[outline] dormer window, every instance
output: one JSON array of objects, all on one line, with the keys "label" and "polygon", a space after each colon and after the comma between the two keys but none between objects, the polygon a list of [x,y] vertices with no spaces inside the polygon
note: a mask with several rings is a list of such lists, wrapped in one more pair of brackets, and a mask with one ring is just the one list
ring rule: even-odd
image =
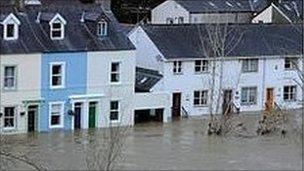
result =
[{"label": "dormer window", "polygon": [[2,24],[4,25],[3,29],[4,27],[3,36],[4,40],[14,40],[18,39],[19,29],[19,25],[21,24],[19,20],[15,17],[15,15],[11,13],[11,14],[7,16],[5,20],[3,20]]},{"label": "dormer window", "polygon": [[53,40],[59,40],[64,39],[65,35],[65,26],[67,22],[66,21],[59,13],[55,14],[49,13],[41,13],[38,20],[40,22],[39,20],[47,20],[48,17],[53,15],[53,18],[49,21],[50,29],[50,38]]},{"label": "dormer window", "polygon": [[98,24],[97,35],[102,36],[106,36],[107,35],[108,25],[107,27],[107,22],[105,21],[100,22]]},{"label": "dormer window", "polygon": [[63,39],[64,37],[64,25],[62,23],[58,22],[54,23],[52,23],[51,26],[51,39]]}]

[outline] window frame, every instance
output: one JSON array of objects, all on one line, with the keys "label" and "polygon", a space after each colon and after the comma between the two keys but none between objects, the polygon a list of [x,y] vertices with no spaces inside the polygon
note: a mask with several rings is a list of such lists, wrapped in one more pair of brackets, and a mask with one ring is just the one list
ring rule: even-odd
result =
[{"label": "window frame", "polygon": [[174,24],[174,18],[168,17],[166,19],[166,24],[170,25],[173,24]]},{"label": "window frame", "polygon": [[177,61],[173,61],[173,67],[172,71],[174,75],[182,75],[183,73],[183,62],[179,60],[175,60]]},{"label": "window frame", "polygon": [[[114,61],[110,63],[110,83],[113,84],[120,84],[121,82],[121,63],[123,62],[118,61]],[[112,71],[113,69],[112,65],[114,64],[118,64],[118,71]],[[118,81],[112,81],[112,76],[114,75],[118,75]]]},{"label": "window frame", "polygon": [[[50,102],[49,105],[49,128],[52,129],[60,128],[64,128],[64,111],[65,105],[64,107],[64,102],[60,101],[56,102]],[[55,105],[60,105],[60,111],[59,115],[55,115],[58,116],[60,116],[60,124],[54,125],[52,125],[52,115],[53,117],[52,112],[53,114],[52,107]]]},{"label": "window frame", "polygon": [[[17,89],[17,75],[18,69],[17,65],[4,65],[3,72],[3,90],[8,91],[18,90]],[[5,79],[6,81],[7,76],[5,75],[6,71],[7,66],[8,67],[13,67],[14,69],[14,74],[13,78],[14,80],[13,82],[14,86],[12,87],[7,87],[5,86],[6,82]]]},{"label": "window frame", "polygon": [[[209,61],[207,60],[195,60],[194,63],[194,73],[197,74],[208,73],[209,71]],[[200,62],[199,66],[198,64],[197,66],[197,62]],[[196,71],[197,68],[199,68],[199,71]],[[205,70],[203,69],[206,68]],[[205,62],[207,63],[204,63]]]},{"label": "window frame", "polygon": [[[258,92],[258,88],[255,86],[252,86],[248,87],[242,87],[241,90],[241,105],[244,106],[253,105],[257,105]],[[251,90],[255,90],[254,102],[252,102],[250,101],[251,93],[252,93]],[[243,98],[243,94],[246,88],[247,92],[246,93],[246,100],[244,103]]]},{"label": "window frame", "polygon": [[100,36],[107,36],[108,34],[108,23],[105,21],[100,21],[99,23],[98,21],[97,31],[97,35]]},{"label": "window frame", "polygon": [[[208,105],[209,99],[209,94],[208,90],[195,90],[193,93],[193,103],[194,107],[204,107]],[[197,98],[195,95],[197,92],[199,95]],[[197,99],[199,103],[197,104],[196,105],[196,101]],[[206,102],[204,103],[201,102]]]},{"label": "window frame", "polygon": [[[283,100],[286,102],[293,102],[297,101],[297,86],[295,85],[287,85],[283,86]],[[285,92],[285,88],[289,88],[289,90],[293,90],[291,89],[294,88],[294,92],[291,91]],[[287,93],[288,98],[286,99],[285,100],[285,96]],[[290,98],[293,96],[295,98]]]},{"label": "window frame", "polygon": [[[5,106],[3,109],[3,130],[12,130],[16,129],[16,121],[17,111],[17,107],[15,106]],[[13,108],[14,113],[12,114],[14,114],[11,118],[11,115],[8,119],[13,119],[13,123],[14,125],[10,127],[5,127],[5,119],[7,119],[7,118],[5,115],[5,109],[7,108]]]},{"label": "window frame", "polygon": [[[284,69],[287,70],[296,70],[298,66],[298,62],[297,64],[298,60],[298,58],[296,57],[286,57],[288,58],[284,58]],[[288,60],[290,66],[288,67],[285,66],[288,64],[287,61]],[[295,62],[294,63],[291,61],[295,60]]]},{"label": "window frame", "polygon": [[[121,105],[120,107],[121,103],[120,105],[120,100],[111,100],[110,103],[109,113],[109,117],[110,123],[119,123],[121,121],[120,114],[121,110],[120,112]],[[111,106],[112,102],[116,102],[118,103],[117,107],[119,108],[116,109],[112,109]],[[111,116],[114,111],[116,113],[117,111],[117,115],[118,115],[116,120],[112,120],[111,117]]]},{"label": "window frame", "polygon": [[[242,72],[245,73],[254,73],[252,72],[257,73],[259,70],[259,59],[257,58],[253,58],[255,59],[242,59]],[[253,64],[253,63],[251,62],[256,61],[256,68],[254,69],[252,68]],[[245,62],[248,62],[248,68],[245,68]]]},{"label": "window frame", "polygon": [[[66,63],[64,62],[51,62],[50,65],[49,77],[49,81],[50,89],[60,89],[65,88],[65,84],[66,80],[65,81],[66,75]],[[62,67],[61,80],[61,85],[55,85],[54,87],[53,82],[53,66],[57,66],[55,65],[60,65]]]},{"label": "window frame", "polygon": [[[60,40],[64,39],[65,35],[65,27],[64,23],[63,23],[60,21],[55,21],[51,23],[50,24],[50,38],[53,40]],[[60,37],[54,37],[53,33],[54,31],[56,32],[60,32]],[[60,24],[60,28],[53,28],[54,26],[54,24]]]},{"label": "window frame", "polygon": [[180,16],[179,18],[178,16],[178,24],[184,24],[185,22],[184,21],[184,17]]}]

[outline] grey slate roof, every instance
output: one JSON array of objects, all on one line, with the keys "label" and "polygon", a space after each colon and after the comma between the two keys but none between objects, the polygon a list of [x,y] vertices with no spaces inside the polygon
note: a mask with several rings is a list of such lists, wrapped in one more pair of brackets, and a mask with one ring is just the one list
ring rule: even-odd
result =
[{"label": "grey slate roof", "polygon": [[252,0],[175,0],[176,2],[182,6],[191,13],[211,13],[218,12],[216,13],[225,12],[254,12],[254,8],[250,2]]},{"label": "grey slate roof", "polygon": [[162,76],[159,72],[154,70],[138,67],[136,67],[136,78],[135,85],[136,91],[148,91],[161,80]]},{"label": "grey slate roof", "polygon": [[[13,12],[21,22],[19,30],[19,40],[8,41],[4,40],[2,36],[0,36],[0,54],[18,54],[29,53],[52,52],[66,52],[89,51],[101,51],[124,50],[135,50],[134,46],[123,32],[121,27],[114,16],[111,11],[103,10],[99,5],[93,4],[88,4],[84,5],[77,0],[41,0],[42,5],[26,6],[24,13],[16,12],[11,6],[0,6],[0,15],[3,14],[7,15],[11,12]],[[65,38],[62,40],[51,40],[49,34],[49,27],[48,22],[43,22],[37,23],[36,20],[39,12],[47,15],[43,16],[46,20],[50,19],[49,14],[59,13],[67,22],[65,29]],[[85,11],[101,14],[106,17],[107,21],[109,21],[108,36],[101,37],[97,36],[95,27],[96,23],[88,21],[84,23],[80,21],[84,10]],[[4,34],[3,33],[2,25],[0,23],[0,35]]]},{"label": "grey slate roof", "polygon": [[166,59],[173,59],[202,58],[215,56],[212,50],[210,40],[208,37],[208,31],[211,26],[215,26],[222,29],[227,28],[229,34],[227,34],[227,40],[225,46],[225,56],[232,57],[242,57],[276,55],[292,55],[301,54],[303,51],[303,44],[302,40],[303,36],[302,31],[304,26],[296,25],[297,26],[287,25],[261,24],[231,24],[227,25],[223,24],[222,25],[198,24],[187,24],[183,25],[143,25],[142,27]]},{"label": "grey slate roof", "polygon": [[281,3],[277,2],[275,4],[279,9],[280,10],[293,22],[298,22],[303,21],[303,0],[283,0]]}]

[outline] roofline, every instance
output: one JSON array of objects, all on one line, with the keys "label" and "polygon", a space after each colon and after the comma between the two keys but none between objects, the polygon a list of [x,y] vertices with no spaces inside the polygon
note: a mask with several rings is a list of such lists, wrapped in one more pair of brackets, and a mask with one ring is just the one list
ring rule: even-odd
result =
[{"label": "roofline", "polygon": [[95,50],[88,51],[84,50],[74,51],[48,51],[40,52],[24,53],[0,53],[1,56],[10,55],[22,55],[27,54],[25,55],[38,54],[42,54],[57,53],[85,53],[100,52],[106,52],[121,51],[134,51],[137,49],[133,48],[131,49],[121,49],[99,50],[93,51]]},{"label": "roofline", "polygon": [[[241,59],[256,58],[260,59],[269,58],[275,58],[292,57],[303,57],[303,54],[297,54],[295,55],[267,55],[251,56],[230,56],[224,57],[224,60],[230,60]],[[182,61],[186,61],[203,60],[211,60],[215,59],[211,57],[211,58],[204,57],[196,58],[195,57],[191,58],[181,58],[175,57],[177,58],[170,58],[169,60],[167,57],[165,62],[171,62],[179,60]],[[221,57],[216,58],[219,60],[220,58]]]},{"label": "roofline", "polygon": [[187,10],[190,14],[213,14],[214,13],[218,14],[221,13],[219,14],[228,13],[255,13],[255,11],[221,11],[207,12],[191,12]]},{"label": "roofline", "polygon": [[273,7],[284,17],[291,23],[292,23],[292,21],[289,17],[285,15],[285,13],[280,10],[276,5],[272,3]]}]

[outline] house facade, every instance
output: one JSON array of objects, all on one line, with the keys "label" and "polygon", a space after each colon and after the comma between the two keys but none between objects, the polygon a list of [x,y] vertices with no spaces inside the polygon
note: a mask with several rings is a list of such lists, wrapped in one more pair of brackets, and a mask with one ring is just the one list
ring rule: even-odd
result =
[{"label": "house facade", "polygon": [[[303,100],[301,88],[303,84],[301,81],[296,68],[301,68],[301,62],[303,59],[301,39],[302,35],[291,26],[281,25],[259,25],[255,24],[233,25],[226,26],[235,33],[243,33],[239,43],[235,43],[233,49],[227,48],[230,52],[223,57],[219,57],[215,58],[210,55],[208,56],[204,50],[202,40],[207,42],[206,50],[212,49],[208,46],[209,38],[201,35],[208,35],[206,31],[207,25],[189,25],[145,25],[139,26],[129,33],[130,40],[134,43],[137,48],[137,65],[157,70],[163,75],[163,79],[154,88],[155,91],[166,91],[170,93],[172,110],[171,117],[178,116],[186,113],[192,116],[198,116],[211,113],[209,107],[211,102],[215,103],[214,106],[218,106],[218,113],[222,113],[226,110],[227,102],[231,102],[242,112],[252,112],[264,110],[269,102],[273,105],[277,105],[282,108],[289,109],[300,108]],[[295,42],[288,42],[284,36],[279,38],[275,35],[280,33],[292,39]],[[213,87],[215,89],[213,97],[211,99],[211,91]],[[239,34],[235,34],[231,37],[235,37]],[[214,77],[214,84],[211,83]],[[292,64],[297,64],[296,67]]]},{"label": "house facade", "polygon": [[151,13],[151,24],[172,24],[195,23],[249,23],[255,11],[250,0],[247,1],[231,0],[222,1],[218,0],[211,0],[207,1],[201,0],[167,0],[153,9]]},{"label": "house facade", "polygon": [[[139,109],[156,110],[161,109],[162,121],[166,122],[169,106],[166,102],[168,98],[167,93],[159,93],[155,96],[148,91],[139,94],[135,92],[136,65],[135,60],[136,51],[134,46],[131,42],[119,28],[120,27],[111,11],[93,3],[84,4],[79,1],[69,0],[69,4],[60,0],[50,1],[41,0],[38,4],[26,4],[20,13],[9,6],[1,6],[0,41],[1,45],[0,64],[1,68],[0,113],[0,129],[2,133],[22,133],[35,131],[46,132],[57,130],[65,130],[84,129],[102,127],[134,125],[135,111]],[[146,80],[139,80],[143,84]]]},{"label": "house facade", "polygon": [[275,1],[268,6],[268,7],[261,11],[256,14],[252,20],[253,23],[257,23],[261,22],[266,23],[299,23],[303,22],[303,1],[299,0],[281,0],[279,1]]}]

